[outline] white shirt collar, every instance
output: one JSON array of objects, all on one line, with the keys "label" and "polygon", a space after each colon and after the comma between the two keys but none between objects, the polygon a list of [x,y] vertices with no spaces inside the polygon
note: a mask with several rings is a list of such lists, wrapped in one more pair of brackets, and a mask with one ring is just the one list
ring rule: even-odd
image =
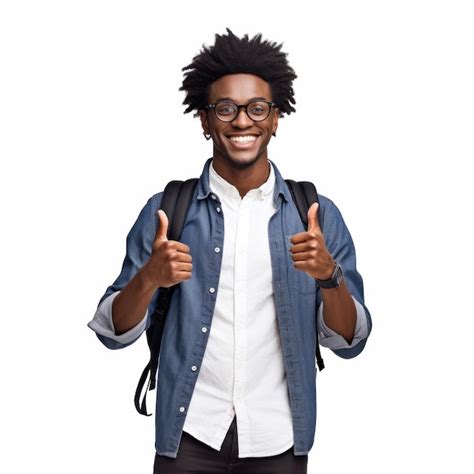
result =
[{"label": "white shirt collar", "polygon": [[[215,192],[218,195],[232,197],[238,197],[240,200],[240,195],[236,187],[220,176],[215,170],[213,166],[212,160],[209,169],[209,183],[211,190]],[[273,194],[275,183],[275,173],[271,162],[267,160],[270,167],[270,173],[268,179],[259,187],[248,191],[247,196],[255,196],[261,200],[263,200],[269,195]]]}]

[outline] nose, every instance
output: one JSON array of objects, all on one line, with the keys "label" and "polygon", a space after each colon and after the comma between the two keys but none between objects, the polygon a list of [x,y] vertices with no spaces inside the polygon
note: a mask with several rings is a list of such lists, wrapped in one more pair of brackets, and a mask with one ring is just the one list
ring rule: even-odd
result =
[{"label": "nose", "polygon": [[238,112],[237,115],[232,122],[232,125],[237,127],[240,128],[245,128],[253,125],[253,122],[247,114],[244,106],[240,107]]}]

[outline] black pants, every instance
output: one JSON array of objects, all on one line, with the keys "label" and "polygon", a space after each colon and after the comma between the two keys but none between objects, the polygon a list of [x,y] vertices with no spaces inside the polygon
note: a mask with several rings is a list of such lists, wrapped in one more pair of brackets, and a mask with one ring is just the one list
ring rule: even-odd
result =
[{"label": "black pants", "polygon": [[176,459],[155,454],[154,469],[153,474],[277,474],[307,474],[307,468],[308,456],[294,456],[292,447],[288,450],[278,455],[263,457],[238,458],[238,442],[236,418],[235,415],[233,421],[226,435],[220,451],[214,449],[183,431],[182,437]]}]

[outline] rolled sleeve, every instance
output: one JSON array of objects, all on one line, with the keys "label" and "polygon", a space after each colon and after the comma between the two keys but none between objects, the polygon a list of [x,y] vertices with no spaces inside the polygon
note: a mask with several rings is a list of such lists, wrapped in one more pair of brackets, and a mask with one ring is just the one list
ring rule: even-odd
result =
[{"label": "rolled sleeve", "polygon": [[319,341],[321,345],[332,350],[353,348],[362,340],[367,338],[368,334],[367,319],[364,307],[352,296],[355,304],[357,315],[354,337],[350,345],[344,337],[326,325],[323,315],[323,307],[324,303],[321,303],[317,315],[319,337]]},{"label": "rolled sleeve", "polygon": [[116,334],[112,316],[112,304],[115,298],[121,291],[116,291],[104,299],[97,309],[97,310],[92,320],[88,323],[88,327],[94,331],[109,348],[120,348],[128,346],[138,339],[145,330],[147,325],[148,309],[147,309],[143,318],[137,325],[126,332],[119,335]]}]

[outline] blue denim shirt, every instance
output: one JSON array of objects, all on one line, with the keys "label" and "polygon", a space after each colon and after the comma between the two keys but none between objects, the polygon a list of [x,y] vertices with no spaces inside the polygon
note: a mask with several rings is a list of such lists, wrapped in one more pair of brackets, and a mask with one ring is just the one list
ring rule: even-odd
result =
[{"label": "blue denim shirt", "polygon": [[[206,161],[195,191],[180,241],[188,245],[193,259],[193,274],[192,279],[179,283],[171,302],[164,331],[158,370],[155,418],[156,431],[155,448],[158,454],[176,458],[187,411],[199,371],[190,370],[192,366],[201,366],[211,326],[219,283],[222,254],[214,252],[214,248],[224,246],[224,215],[219,206],[219,196],[212,195],[209,185],[209,168],[212,158]],[[304,272],[294,269],[289,250],[291,246],[290,237],[304,229],[290,192],[275,164],[271,161],[275,172],[275,186],[273,200],[276,210],[269,222],[268,233],[272,266],[274,295],[293,422],[294,455],[307,455],[313,445],[316,421],[316,368],[315,359],[317,320],[316,315],[322,301],[319,287],[316,281]],[[372,327],[371,316],[364,303],[363,280],[357,270],[354,244],[340,212],[332,201],[320,194],[320,221],[328,250],[343,269],[346,286],[354,298],[365,308],[369,336]],[[127,236],[126,254],[120,274],[99,301],[99,305],[106,297],[123,288],[150,257],[152,244],[158,225],[157,211],[160,206],[163,191],[152,196],[145,205]],[[367,337],[351,347],[332,351],[342,358],[356,357],[364,348]],[[96,336],[110,349],[124,348],[139,338],[123,344],[100,334]],[[159,292],[158,289],[150,302],[146,327],[150,325]]]}]

